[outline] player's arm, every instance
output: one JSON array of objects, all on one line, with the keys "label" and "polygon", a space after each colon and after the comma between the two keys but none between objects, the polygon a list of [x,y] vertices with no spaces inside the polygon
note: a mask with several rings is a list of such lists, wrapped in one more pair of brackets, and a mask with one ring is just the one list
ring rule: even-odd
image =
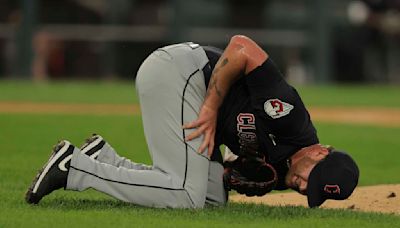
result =
[{"label": "player's arm", "polygon": [[262,64],[268,57],[267,53],[263,50],[252,40],[245,36],[237,35],[232,37],[222,56],[218,61],[212,73],[211,79],[208,88],[206,98],[204,102],[204,106],[217,110],[222,103],[225,96],[228,92],[230,87],[243,73],[247,74]]},{"label": "player's arm", "polygon": [[232,84],[244,73],[246,75],[259,66],[268,59],[267,53],[260,48],[254,41],[247,37],[238,35],[232,37],[229,43],[221,57],[218,61],[212,73],[207,92],[207,94],[200,112],[198,119],[183,126],[185,129],[194,128],[199,128],[187,137],[186,140],[189,141],[204,134],[203,142],[199,149],[200,154],[208,147],[208,154],[210,157],[214,146],[214,139],[216,127],[218,109],[222,103],[224,98]]}]

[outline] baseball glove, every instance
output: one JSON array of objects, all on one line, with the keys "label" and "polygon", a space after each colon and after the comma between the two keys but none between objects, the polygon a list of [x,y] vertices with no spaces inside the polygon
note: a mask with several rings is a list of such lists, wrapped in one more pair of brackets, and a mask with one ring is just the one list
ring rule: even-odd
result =
[{"label": "baseball glove", "polygon": [[225,162],[224,165],[225,166],[223,179],[224,181],[224,186],[226,190],[235,190],[239,193],[248,196],[262,196],[271,191],[275,188],[278,179],[276,170],[269,164],[264,161],[266,160],[259,158],[250,158],[239,156],[235,161],[231,162]]}]

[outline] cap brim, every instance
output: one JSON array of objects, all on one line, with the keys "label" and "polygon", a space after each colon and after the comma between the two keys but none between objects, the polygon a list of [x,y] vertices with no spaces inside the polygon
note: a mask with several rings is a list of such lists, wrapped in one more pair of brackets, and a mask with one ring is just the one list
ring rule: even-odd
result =
[{"label": "cap brim", "polygon": [[320,206],[326,199],[321,195],[320,188],[318,185],[319,181],[318,182],[319,177],[318,173],[320,173],[319,171],[322,167],[321,162],[320,162],[313,168],[311,172],[308,180],[307,189],[307,198],[309,207],[311,208]]}]

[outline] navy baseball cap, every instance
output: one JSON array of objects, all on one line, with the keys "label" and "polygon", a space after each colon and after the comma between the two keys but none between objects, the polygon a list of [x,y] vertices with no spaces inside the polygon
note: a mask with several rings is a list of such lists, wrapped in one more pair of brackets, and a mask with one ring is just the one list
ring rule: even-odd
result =
[{"label": "navy baseball cap", "polygon": [[328,199],[343,200],[348,198],[352,193],[358,183],[359,175],[359,170],[355,162],[347,153],[339,151],[333,149],[328,155],[313,168],[308,179],[307,192],[308,204],[310,208],[319,206]]}]

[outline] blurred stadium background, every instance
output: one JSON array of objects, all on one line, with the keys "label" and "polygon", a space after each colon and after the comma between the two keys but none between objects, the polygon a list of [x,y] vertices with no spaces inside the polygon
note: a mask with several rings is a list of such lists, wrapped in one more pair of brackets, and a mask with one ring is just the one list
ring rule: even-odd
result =
[{"label": "blurred stadium background", "polygon": [[132,79],[141,62],[151,51],[160,46],[183,41],[193,41],[205,45],[212,45],[224,48],[231,35],[242,34],[249,36],[262,45],[273,57],[289,80],[300,83],[358,82],[377,83],[400,83],[400,0],[287,0],[283,1],[273,0],[90,0],[0,0],[0,79],[8,78],[29,79],[36,81],[42,81],[58,79]]}]

